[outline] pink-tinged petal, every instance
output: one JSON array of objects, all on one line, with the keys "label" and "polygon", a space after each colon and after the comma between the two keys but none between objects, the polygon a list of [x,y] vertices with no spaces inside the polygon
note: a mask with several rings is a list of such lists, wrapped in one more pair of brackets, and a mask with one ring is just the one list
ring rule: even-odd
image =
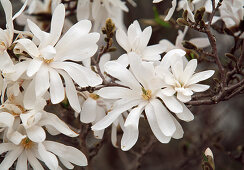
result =
[{"label": "pink-tinged petal", "polygon": [[23,50],[25,51],[33,58],[39,57],[40,53],[37,47],[34,42],[29,39],[20,39],[16,41],[17,43],[22,44],[20,45],[24,48]]},{"label": "pink-tinged petal", "polygon": [[105,71],[112,76],[118,79],[123,83],[127,85],[132,88],[135,87],[139,88],[141,87],[137,80],[135,78],[130,71],[120,64],[118,62],[114,61],[110,61],[105,64]]},{"label": "pink-tinged petal", "polygon": [[64,122],[60,119],[54,114],[47,112],[46,111],[43,117],[39,122],[39,125],[42,126],[51,126],[60,132],[67,136],[72,137],[76,137],[80,134],[78,134],[69,128],[69,126]]},{"label": "pink-tinged petal", "polygon": [[195,71],[197,66],[197,60],[195,59],[193,59],[189,61],[186,66],[183,73],[182,80],[184,83],[187,83],[190,78],[191,78]]},{"label": "pink-tinged petal", "polygon": [[65,72],[61,70],[59,70],[60,75],[61,74],[64,79],[65,85],[66,95],[72,108],[77,112],[79,113],[81,110],[80,104],[78,98],[77,92],[73,82],[69,75]]},{"label": "pink-tinged petal", "polygon": [[184,103],[189,102],[191,100],[191,96],[187,96],[185,95],[181,92],[177,92],[177,99]]},{"label": "pink-tinged petal", "polygon": [[40,68],[43,63],[44,62],[38,59],[34,58],[34,59],[30,61],[28,66],[26,74],[27,74],[27,76],[31,77],[38,72]]},{"label": "pink-tinged petal", "polygon": [[116,32],[116,39],[119,45],[127,52],[129,52],[131,49],[130,45],[128,41],[127,35],[126,34],[122,29],[118,29]]},{"label": "pink-tinged petal", "polygon": [[86,166],[88,162],[87,161],[86,156],[79,150],[73,147],[64,145],[63,144],[51,141],[45,141],[44,144],[47,150],[64,159],[70,162],[79,166]]},{"label": "pink-tinged petal", "polygon": [[154,110],[152,105],[150,104],[151,103],[147,104],[145,108],[145,112],[147,117],[147,119],[151,128],[151,129],[153,132],[156,138],[162,143],[168,143],[170,141],[171,137],[167,136],[165,136],[161,130],[160,130]]},{"label": "pink-tinged petal", "polygon": [[197,84],[193,84],[189,86],[188,87],[188,88],[195,92],[202,92],[207,90],[207,88],[208,90],[210,86],[209,85]]},{"label": "pink-tinged petal", "polygon": [[133,101],[128,101],[126,104],[122,105],[119,106],[113,109],[112,111],[108,112],[108,113],[103,119],[99,121],[94,125],[92,126],[92,130],[101,130],[106,128],[114,122],[119,116],[119,115],[128,110],[134,106],[138,105],[140,101],[141,100],[131,100]]},{"label": "pink-tinged petal", "polygon": [[39,142],[43,142],[46,138],[46,134],[43,128],[39,126],[35,126],[35,125],[31,127],[27,129],[26,128],[26,132],[28,137],[31,141],[39,143]]},{"label": "pink-tinged petal", "polygon": [[176,100],[175,96],[166,96],[160,92],[156,95],[159,97],[163,100],[164,104],[166,105],[169,110],[175,113],[179,113],[183,111],[183,109],[181,105],[177,99]]},{"label": "pink-tinged petal", "polygon": [[89,19],[90,13],[90,0],[78,0],[77,7],[77,12],[76,16],[78,21],[85,19]]},{"label": "pink-tinged petal", "polygon": [[60,76],[57,72],[56,70],[49,68],[50,82],[50,95],[51,101],[53,104],[57,104],[64,100],[65,95],[64,93],[64,89],[61,77]]},{"label": "pink-tinged petal", "polygon": [[102,97],[108,99],[118,99],[130,96],[132,95],[132,90],[128,89],[129,88],[119,87],[105,87],[103,88],[97,91],[99,92],[95,93]]},{"label": "pink-tinged petal", "polygon": [[210,44],[210,43],[208,38],[194,38],[190,40],[191,43],[195,45],[199,48],[205,48],[211,45]]},{"label": "pink-tinged petal", "polygon": [[51,38],[49,43],[47,44],[54,46],[58,40],[61,35],[64,23],[65,13],[65,8],[63,4],[62,3],[58,5],[55,9],[52,15],[51,26],[50,32],[50,36]]},{"label": "pink-tinged petal", "polygon": [[26,153],[28,161],[33,169],[38,170],[44,170],[44,169],[40,163],[37,159],[33,154],[34,154],[31,150],[27,150]]},{"label": "pink-tinged petal", "polygon": [[183,137],[184,132],[182,127],[178,121],[174,118],[175,117],[171,115],[172,120],[173,120],[176,127],[176,130],[173,135],[172,138],[177,139],[179,139]]},{"label": "pink-tinged petal", "polygon": [[38,146],[38,152],[42,161],[46,164],[49,169],[58,169],[58,161],[56,156],[52,153],[47,151],[45,147],[42,143],[39,143]]},{"label": "pink-tinged petal", "polygon": [[193,75],[191,79],[189,80],[187,84],[190,85],[194,84],[207,79],[211,77],[214,73],[216,71],[212,70],[208,70],[206,71],[200,72]]},{"label": "pink-tinged petal", "polygon": [[125,122],[125,126],[124,133],[121,140],[121,148],[123,151],[127,151],[133,147],[137,141],[138,140],[139,132],[138,128],[140,116],[146,104],[147,103],[142,103],[137,107],[131,110]]},{"label": "pink-tinged petal", "polygon": [[82,109],[80,113],[80,121],[84,123],[90,123],[94,121],[95,121],[96,117],[96,113],[97,101],[89,97],[88,97],[86,101],[83,104]]},{"label": "pink-tinged petal", "polygon": [[190,110],[182,103],[183,110],[184,111],[175,115],[180,119],[184,121],[187,121],[188,122],[193,120],[194,118],[194,116]]},{"label": "pink-tinged petal", "polygon": [[171,18],[175,10],[177,2],[175,1],[177,0],[172,0],[172,6],[168,12],[168,13],[164,20],[167,21]]},{"label": "pink-tinged petal", "polygon": [[44,95],[49,88],[50,87],[49,76],[50,76],[48,71],[48,67],[44,65],[42,65],[42,66],[36,74],[34,80],[32,81],[35,81],[35,91],[36,97],[39,97]]},{"label": "pink-tinged petal", "polygon": [[27,165],[28,165],[27,161],[27,157],[25,152],[23,152],[19,157],[17,161],[16,169],[19,170],[28,170]]},{"label": "pink-tinged petal", "polygon": [[150,102],[153,107],[156,118],[160,129],[164,134],[164,135],[168,136],[172,136],[174,133],[176,129],[175,125],[170,115],[171,114],[164,106],[160,101],[156,99],[157,100],[151,100]]},{"label": "pink-tinged petal", "polygon": [[12,166],[15,161],[23,151],[23,147],[19,146],[21,147],[15,147],[17,148],[11,151],[7,154],[2,162],[1,161],[0,168],[2,170],[7,170]]}]

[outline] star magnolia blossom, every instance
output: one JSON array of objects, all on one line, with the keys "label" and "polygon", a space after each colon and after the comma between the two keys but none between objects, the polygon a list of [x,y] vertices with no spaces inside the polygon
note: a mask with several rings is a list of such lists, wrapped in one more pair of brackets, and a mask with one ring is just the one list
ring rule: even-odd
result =
[{"label": "star magnolia blossom", "polygon": [[[25,107],[31,106],[36,97],[44,95],[46,91],[50,88],[50,96],[52,104],[57,104],[63,100],[65,96],[65,92],[60,74],[64,79],[66,88],[66,94],[71,106],[72,106],[75,111],[80,112],[80,107],[76,90],[76,89],[72,81],[72,78],[80,87],[95,86],[102,83],[102,79],[92,71],[85,67],[75,63],[76,62],[84,60],[93,56],[96,52],[98,47],[96,43],[99,39],[99,33],[89,33],[91,26],[91,22],[87,20],[82,20],[71,27],[59,41],[64,21],[65,13],[65,9],[63,4],[58,5],[53,14],[50,33],[45,32],[40,30],[36,24],[28,20],[28,26],[34,35],[40,42],[38,46],[32,41],[28,39],[21,39],[17,41],[19,44],[18,48],[25,51],[30,55],[32,59],[27,58],[23,65],[25,65],[21,72],[26,69],[26,75],[33,78],[33,79],[26,91],[24,99]],[[34,89],[34,95],[31,93]]]},{"label": "star magnolia blossom", "polygon": [[68,169],[72,169],[74,168],[73,164],[80,166],[87,166],[87,160],[84,154],[76,148],[52,141],[45,141],[40,143],[36,143],[32,141],[27,137],[22,140],[20,144],[16,145],[10,142],[6,143],[0,143],[0,154],[5,153],[3,152],[8,152],[3,160],[0,165],[0,170],[8,170],[13,164],[17,158],[16,170],[28,170],[28,162],[32,168],[38,170],[45,170],[41,164],[38,159],[43,162],[49,169],[54,170],[58,169],[63,170],[59,165],[59,161]]},{"label": "star magnolia blossom", "polygon": [[[185,50],[185,49],[182,44],[182,43],[184,40],[186,34],[188,30],[188,26],[187,28],[186,26],[183,32],[180,29],[178,32],[178,36],[176,38],[175,44],[172,44],[169,40],[165,39],[161,40],[159,43],[163,45],[168,48],[167,49],[166,52],[167,52],[174,49],[181,49]],[[208,38],[198,37],[200,38],[193,38],[188,41],[192,43],[195,45],[199,48],[205,48],[209,46],[210,44]]]},{"label": "star magnolia blossom", "polygon": [[133,52],[141,56],[142,59],[148,61],[156,61],[161,59],[160,53],[161,54],[165,51],[165,47],[163,45],[159,44],[148,46],[147,46],[150,39],[152,33],[152,29],[150,26],[146,28],[142,31],[138,22],[139,21],[135,21],[129,26],[127,34],[121,29],[116,30],[116,39],[118,43],[127,53],[119,57],[117,61],[124,65],[128,65],[129,61],[128,60],[128,54],[132,52]]},{"label": "star magnolia blossom", "polygon": [[134,53],[131,53],[129,57],[130,61],[130,70],[126,69],[123,65],[115,61],[110,61],[105,64],[105,71],[112,76],[119,80],[118,83],[129,88],[121,87],[104,87],[97,92],[98,95],[106,99],[111,99],[116,100],[113,109],[100,121],[93,126],[92,127],[93,130],[100,130],[104,129],[114,122],[124,111],[130,111],[124,125],[124,133],[121,142],[122,150],[129,150],[136,143],[139,134],[138,129],[139,120],[143,111],[145,111],[148,121],[154,134],[159,141],[163,143],[168,143],[172,137],[175,138],[180,138],[183,136],[183,132],[182,128],[178,122],[168,110],[176,114],[176,116],[183,120],[188,121],[193,119],[192,113],[181,103],[173,96],[165,96],[162,92],[162,87],[164,86],[164,82],[160,81],[155,75],[153,63],[140,61],[140,57]]},{"label": "star magnolia blossom", "polygon": [[[168,53],[175,56],[175,58],[170,58],[170,55],[168,55],[164,58],[163,59],[161,63],[156,69],[157,74],[163,79],[166,84],[164,89],[163,89],[162,93],[167,96],[173,96],[176,92],[177,94],[177,98],[182,102],[187,102],[191,100],[191,96],[193,95],[193,92],[201,92],[206,91],[209,87],[209,85],[206,85],[198,84],[198,82],[205,80],[209,78],[214,74],[214,70],[209,70],[197,73],[194,73],[196,69],[197,65],[197,61],[196,59],[190,60],[184,67],[183,57],[185,54],[185,52],[180,50],[173,50]],[[170,64],[170,70],[168,66]],[[167,60],[171,60],[172,61],[167,61]]]},{"label": "star magnolia blossom", "polygon": [[94,22],[93,29],[95,31],[100,32],[102,27],[105,23],[105,20],[110,17],[118,28],[124,28],[123,17],[123,11],[128,12],[128,8],[126,7],[125,3],[120,0],[97,0],[93,1],[87,0],[80,0],[78,1],[77,10],[77,20],[79,21],[83,19],[89,19],[93,21]]}]

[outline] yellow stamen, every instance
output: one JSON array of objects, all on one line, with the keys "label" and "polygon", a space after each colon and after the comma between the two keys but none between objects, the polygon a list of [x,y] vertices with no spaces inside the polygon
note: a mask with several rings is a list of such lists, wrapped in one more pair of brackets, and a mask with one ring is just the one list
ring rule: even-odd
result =
[{"label": "yellow stamen", "polygon": [[53,59],[46,59],[42,58],[42,59],[45,63],[49,64],[55,60]]},{"label": "yellow stamen", "polygon": [[142,95],[143,99],[148,100],[152,99],[151,98],[152,93],[151,90],[145,90],[143,87],[142,90],[143,94]]},{"label": "yellow stamen", "polygon": [[92,99],[96,100],[99,99],[100,96],[96,94],[92,93],[89,95]]},{"label": "yellow stamen", "polygon": [[31,149],[34,143],[27,137],[25,138],[21,141],[21,145],[26,149]]}]

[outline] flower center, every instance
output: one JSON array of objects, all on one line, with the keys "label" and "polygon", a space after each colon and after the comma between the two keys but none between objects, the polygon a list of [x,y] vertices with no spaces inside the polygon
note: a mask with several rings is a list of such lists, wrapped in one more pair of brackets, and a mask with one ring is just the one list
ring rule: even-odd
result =
[{"label": "flower center", "polygon": [[95,100],[99,99],[100,96],[96,94],[92,93],[90,93],[89,97],[90,97]]},{"label": "flower center", "polygon": [[143,92],[142,96],[144,100],[150,100],[152,96],[152,94],[151,90],[145,90],[143,87],[142,90],[142,94]]},{"label": "flower center", "polygon": [[26,149],[31,149],[34,143],[27,137],[25,138],[21,141],[21,145]]},{"label": "flower center", "polygon": [[41,56],[40,56],[42,60],[43,61],[47,64],[49,64],[54,61],[54,58],[56,54],[56,50],[53,46],[49,45],[48,46],[42,49],[41,49],[40,53],[41,51]]}]

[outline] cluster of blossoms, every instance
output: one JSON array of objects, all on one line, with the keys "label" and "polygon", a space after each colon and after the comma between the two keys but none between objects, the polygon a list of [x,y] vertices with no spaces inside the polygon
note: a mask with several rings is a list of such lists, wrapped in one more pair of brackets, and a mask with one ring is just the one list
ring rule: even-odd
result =
[{"label": "cluster of blossoms", "polygon": [[[179,139],[183,137],[183,130],[178,120],[188,121],[194,120],[194,116],[184,104],[191,100],[192,95],[196,92],[202,92],[207,90],[210,86],[198,83],[209,78],[214,74],[213,69],[196,73],[197,59],[187,60],[185,56],[186,52],[181,44],[188,29],[186,27],[184,32],[180,31],[175,45],[166,40],[161,40],[159,44],[148,45],[152,32],[152,28],[148,27],[142,30],[138,21],[134,21],[126,31],[123,21],[123,11],[128,12],[128,7],[120,0],[77,0],[77,18],[78,22],[73,25],[65,17],[66,13],[64,4],[57,0],[34,0],[24,1],[24,5],[16,15],[12,16],[12,6],[9,0],[1,0],[6,18],[6,29],[0,29],[0,93],[1,97],[0,116],[0,129],[1,135],[0,154],[7,153],[0,165],[1,170],[9,169],[17,159],[16,169],[28,169],[28,164],[35,169],[44,169],[39,161],[43,161],[49,169],[62,169],[63,166],[69,169],[73,169],[74,165],[87,166],[86,156],[76,148],[53,141],[47,140],[48,135],[53,135],[52,140],[59,133],[73,138],[79,135],[55,114],[44,110],[47,103],[58,104],[67,99],[76,116],[83,123],[92,124],[91,128],[94,132],[94,136],[99,139],[103,138],[104,130],[111,125],[112,129],[111,137],[113,145],[117,147],[117,127],[121,128],[123,132],[120,148],[125,151],[130,149],[136,144],[139,134],[139,119],[147,120],[154,135],[162,143],[168,143],[172,138]],[[110,54],[106,53],[100,56],[98,64],[93,62],[94,57],[98,50],[98,44],[100,37],[100,31],[107,17],[112,19],[117,27],[116,34],[116,41],[126,52],[115,60],[111,60]],[[230,27],[240,23],[243,18],[243,13],[236,1],[231,2],[227,0],[220,12],[220,18]],[[197,0],[190,1],[181,0],[177,8],[187,10],[189,19],[194,21],[194,7],[201,1]],[[44,21],[35,20],[33,14],[45,13],[52,16],[50,26]],[[201,49],[210,45],[206,38],[195,38],[190,41]],[[27,25],[24,31],[15,30],[13,22],[16,18],[19,24]],[[172,0],[172,6],[165,20],[169,20],[176,7],[176,0]],[[233,9],[231,14],[225,11],[229,8]],[[96,90],[90,91],[81,89],[88,89],[88,87]],[[27,11],[22,13],[27,5]],[[204,5],[209,5],[209,0]],[[59,166],[59,160],[63,165]],[[42,30],[51,30],[48,32]]]}]

